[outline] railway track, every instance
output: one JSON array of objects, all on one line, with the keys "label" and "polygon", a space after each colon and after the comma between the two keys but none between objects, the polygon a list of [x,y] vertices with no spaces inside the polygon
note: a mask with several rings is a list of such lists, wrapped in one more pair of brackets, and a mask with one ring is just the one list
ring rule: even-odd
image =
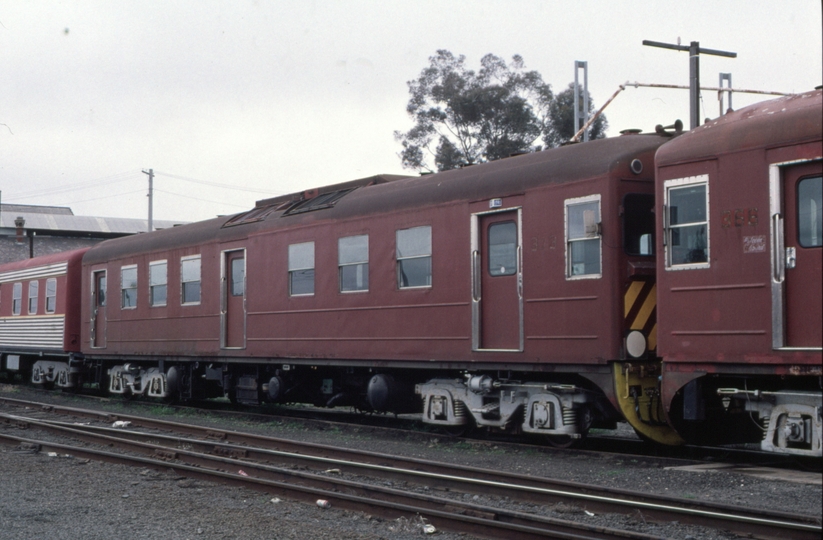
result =
[{"label": "railway track", "polygon": [[[776,454],[749,447],[711,447],[687,445],[672,447],[648,444],[630,434],[626,436],[606,434],[594,434],[586,439],[582,445],[574,448],[575,453],[590,452],[594,455],[605,453],[635,457],[640,456],[670,460],[706,461],[713,462],[721,461],[746,466],[763,466],[821,472],[820,459]],[[419,422],[418,415],[406,415],[399,417],[388,415],[374,415],[335,409],[277,406],[273,408],[249,408],[211,400],[207,400],[196,405],[176,404],[163,404],[164,407],[186,413],[203,413],[226,418],[258,419],[262,422],[280,421],[285,422],[296,420],[314,423],[322,428],[341,429],[357,426],[389,432],[399,431],[441,435],[451,437],[455,435],[436,430]],[[478,444],[504,444],[551,449],[555,447],[538,439],[528,440],[519,439],[515,440],[510,436],[486,433],[466,436]],[[118,404],[139,409],[143,407],[156,408],[157,402],[136,401],[84,394],[72,394],[73,398]],[[27,390],[53,397],[53,392],[34,389]]]},{"label": "railway track", "polygon": [[[67,438],[101,446],[114,447],[142,456],[132,456],[8,434],[0,437],[5,443],[106,461],[128,459],[132,464],[164,470],[172,468],[179,474],[242,485],[305,501],[328,500],[335,507],[374,513],[377,507],[388,517],[419,514],[425,516],[438,527],[485,536],[513,538],[613,538],[617,537],[652,538],[647,535],[638,535],[499,508],[484,507],[441,496],[451,493],[484,494],[542,506],[561,502],[583,508],[587,512],[639,513],[644,520],[694,523],[759,538],[820,538],[820,517],[763,511],[670,497],[649,496],[623,490],[366,452],[165,421],[1,398],[3,402],[29,408],[24,415],[5,414],[0,421],[33,431],[43,430]],[[50,415],[59,413],[107,423],[121,421],[152,432],[117,429],[50,420]],[[364,478],[401,482],[408,486],[424,486],[440,495],[387,488]]]}]

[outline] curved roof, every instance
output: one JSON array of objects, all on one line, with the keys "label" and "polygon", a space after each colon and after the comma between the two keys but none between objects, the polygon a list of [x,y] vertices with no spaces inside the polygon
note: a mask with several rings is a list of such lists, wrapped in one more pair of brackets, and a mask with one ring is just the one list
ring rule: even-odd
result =
[{"label": "curved roof", "polygon": [[[85,263],[95,263],[131,255],[217,241],[221,242],[244,237],[254,232],[279,228],[285,229],[313,223],[422,208],[455,201],[474,201],[506,196],[543,185],[558,184],[599,177],[615,173],[634,178],[629,168],[631,161],[646,152],[653,151],[667,139],[655,134],[644,134],[602,139],[508,158],[488,163],[418,177],[378,176],[339,185],[350,190],[331,205],[320,209],[289,215],[289,197],[258,202],[255,219],[245,223],[235,215],[134,236],[105,241],[91,248],[84,259]],[[303,193],[329,193],[339,186]],[[646,170],[652,170],[651,159],[647,159]],[[233,221],[243,224],[226,224]]]},{"label": "curved roof", "polygon": [[774,147],[808,141],[820,140],[823,133],[823,90],[809,92],[788,96],[755,104],[727,114],[687,132],[660,148],[656,157],[657,166],[664,166],[681,162],[698,160],[725,153],[760,147]]},{"label": "curved roof", "polygon": [[56,253],[4,264],[0,266],[0,282],[12,281],[26,279],[27,271],[37,268],[43,268],[52,266],[56,268],[61,267],[65,273],[65,265],[78,261],[89,248],[82,248],[80,249]]}]

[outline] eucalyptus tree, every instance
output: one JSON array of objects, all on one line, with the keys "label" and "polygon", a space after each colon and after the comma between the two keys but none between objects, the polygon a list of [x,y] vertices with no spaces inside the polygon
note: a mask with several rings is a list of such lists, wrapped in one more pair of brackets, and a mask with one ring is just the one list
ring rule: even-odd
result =
[{"label": "eucalyptus tree", "polygon": [[415,122],[412,128],[405,132],[395,131],[395,137],[404,147],[400,155],[404,167],[421,171],[446,170],[498,159],[512,154],[540,150],[542,145],[536,144],[551,124],[549,117],[553,96],[551,88],[537,71],[527,71],[522,57],[515,55],[510,62],[491,54],[482,57],[478,72],[466,68],[464,55],[456,56],[446,50],[438,50],[417,79],[408,82],[410,97],[406,111]]}]

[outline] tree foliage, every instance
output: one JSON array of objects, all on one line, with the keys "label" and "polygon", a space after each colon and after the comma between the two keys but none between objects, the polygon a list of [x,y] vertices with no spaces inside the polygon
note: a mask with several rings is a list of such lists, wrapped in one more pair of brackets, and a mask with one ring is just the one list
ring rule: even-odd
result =
[{"label": "tree foliage", "polygon": [[395,132],[395,137],[404,147],[400,155],[404,167],[419,170],[433,170],[428,163],[431,158],[438,170],[450,169],[506,157],[514,153],[533,151],[539,148],[534,145],[543,132],[546,119],[542,111],[547,111],[552,99],[551,89],[538,72],[525,70],[523,59],[516,54],[508,65],[502,58],[489,54],[481,58],[481,69],[476,72],[465,68],[465,56],[456,57],[449,51],[439,50],[417,79],[408,83],[411,96],[406,110],[416,123],[408,132]]},{"label": "tree foliage", "polygon": [[[482,58],[477,72],[466,68],[464,55],[456,56],[446,50],[439,50],[430,59],[430,65],[422,71],[417,79],[408,82],[410,97],[406,110],[415,123],[409,131],[393,133],[403,148],[400,155],[404,167],[421,171],[447,170],[507,157],[513,154],[541,150],[543,146],[557,146],[573,137],[573,85],[558,96],[554,96],[551,88],[537,71],[527,71],[522,57],[516,54],[508,64],[501,58],[489,53]],[[604,117],[591,128],[590,138],[603,137],[607,124]]]},{"label": "tree foliage", "polygon": [[[571,140],[579,129],[574,124],[574,83],[570,83],[564,91],[556,95],[549,107],[549,121],[544,132],[543,139],[547,147],[555,147]],[[605,115],[599,115],[588,129],[589,140],[604,138],[608,125]],[[590,115],[595,109],[590,94],[589,99],[589,111]],[[579,99],[581,106],[583,102],[582,90],[581,88]],[[583,140],[582,134],[579,140]]]}]

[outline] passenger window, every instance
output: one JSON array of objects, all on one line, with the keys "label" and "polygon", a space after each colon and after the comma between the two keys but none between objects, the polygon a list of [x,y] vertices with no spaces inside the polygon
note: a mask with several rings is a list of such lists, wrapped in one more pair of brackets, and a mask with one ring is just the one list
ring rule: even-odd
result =
[{"label": "passenger window", "polygon": [[201,299],[201,259],[199,255],[198,256],[181,258],[181,304],[188,305],[199,304]]},{"label": "passenger window", "polygon": [[314,242],[306,242],[304,243],[288,245],[289,290],[289,296],[314,295],[315,270]]},{"label": "passenger window", "polygon": [[338,239],[339,271],[340,292],[368,291],[368,282],[369,240],[368,235],[359,235]]},{"label": "passenger window", "polygon": [[684,266],[708,267],[709,248],[708,222],[708,175],[665,182],[666,203],[667,267]]},{"label": "passenger window", "polygon": [[56,290],[57,286],[55,278],[49,278],[46,282],[46,304],[45,309],[46,313],[52,314],[55,313],[56,307]]},{"label": "passenger window", "polygon": [[515,274],[517,270],[517,227],[515,221],[508,221],[506,222],[494,223],[489,226],[488,233],[488,256],[489,274],[492,276],[502,276]]},{"label": "passenger window", "polygon": [[37,312],[38,297],[39,291],[39,281],[30,281],[28,285],[28,314],[36,314]]},{"label": "passenger window", "polygon": [[13,288],[13,292],[12,315],[21,315],[22,299],[22,283],[14,283]]},{"label": "passenger window", "polygon": [[654,239],[653,235],[655,227],[654,204],[654,196],[650,194],[627,194],[623,201],[623,220],[624,250],[627,255],[636,256],[650,256],[654,254]]},{"label": "passenger window", "polygon": [[807,248],[823,246],[823,176],[802,179],[798,184],[798,207],[797,211],[799,236],[798,241],[801,246]]},{"label": "passenger window", "polygon": [[133,309],[137,307],[137,267],[134,266],[121,267],[121,308],[126,309]]},{"label": "passenger window", "polygon": [[566,200],[566,242],[567,278],[588,277],[601,277],[601,236],[600,195],[590,196]]},{"label": "passenger window", "polygon": [[413,228],[396,231],[396,255],[398,288],[430,287],[432,283],[432,257],[431,226],[422,226]]},{"label": "passenger window", "polygon": [[150,305],[154,307],[159,306],[165,306],[167,302],[167,261],[164,260],[160,261],[154,261],[149,264],[149,283]]}]

